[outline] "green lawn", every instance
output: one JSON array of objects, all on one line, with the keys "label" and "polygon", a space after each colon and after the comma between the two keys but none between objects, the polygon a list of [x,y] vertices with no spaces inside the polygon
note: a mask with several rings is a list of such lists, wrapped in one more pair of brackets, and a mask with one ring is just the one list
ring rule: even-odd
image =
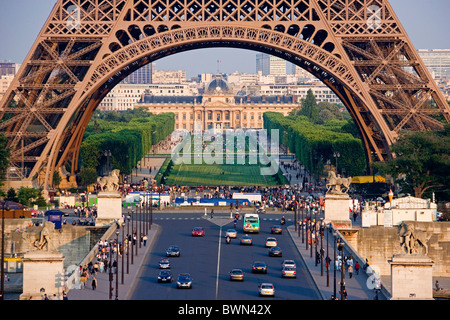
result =
[{"label": "green lawn", "polygon": [[185,185],[194,186],[198,185],[211,186],[229,185],[230,186],[273,186],[280,185],[275,176],[264,176],[260,174],[260,165],[240,165],[236,164],[232,165],[222,164],[223,165],[216,164],[212,165],[206,164],[201,165],[197,164],[182,164],[178,165],[174,165],[167,178],[166,183],[168,185]]}]

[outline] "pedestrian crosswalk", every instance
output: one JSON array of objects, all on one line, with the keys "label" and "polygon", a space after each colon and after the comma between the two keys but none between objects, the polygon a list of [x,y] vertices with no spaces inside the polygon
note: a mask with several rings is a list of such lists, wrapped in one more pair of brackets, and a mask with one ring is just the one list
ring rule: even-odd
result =
[{"label": "pedestrian crosswalk", "polygon": [[[160,220],[158,221],[176,220],[198,220],[205,219],[202,217],[154,217],[153,220],[155,221]],[[263,218],[262,221],[278,221],[281,219],[275,218]],[[286,219],[286,221],[294,221],[291,219]],[[215,217],[213,220],[218,218]]]}]

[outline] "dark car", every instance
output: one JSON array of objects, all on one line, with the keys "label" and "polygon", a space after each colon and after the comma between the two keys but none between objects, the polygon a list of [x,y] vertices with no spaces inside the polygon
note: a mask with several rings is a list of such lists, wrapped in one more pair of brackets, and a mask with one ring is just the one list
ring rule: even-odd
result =
[{"label": "dark car", "polygon": [[169,270],[161,270],[158,275],[158,282],[172,282],[173,280],[173,276],[171,271]]},{"label": "dark car", "polygon": [[280,257],[282,256],[282,252],[281,248],[277,247],[271,247],[269,250],[269,256],[273,257],[276,256]]},{"label": "dark car", "polygon": [[252,245],[252,237],[248,235],[244,235],[241,237],[240,244],[243,245]]},{"label": "dark car", "polygon": [[252,273],[267,273],[267,267],[265,263],[260,261],[255,261],[252,266]]},{"label": "dark car", "polygon": [[170,256],[175,257],[179,257],[180,255],[180,250],[178,246],[175,246],[173,245],[169,247],[166,252],[166,256],[168,257]]},{"label": "dark car", "polygon": [[273,234],[282,234],[282,229],[280,225],[274,225],[273,227],[272,225],[271,232]]},{"label": "dark car", "polygon": [[189,273],[183,273],[179,275],[177,281],[177,288],[192,288],[192,279]]}]

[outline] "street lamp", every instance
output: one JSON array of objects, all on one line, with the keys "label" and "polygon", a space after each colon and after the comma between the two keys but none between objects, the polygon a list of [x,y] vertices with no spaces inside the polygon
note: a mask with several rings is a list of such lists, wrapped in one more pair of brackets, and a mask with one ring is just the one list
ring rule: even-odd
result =
[{"label": "street lamp", "polygon": [[4,265],[5,245],[5,207],[8,211],[7,204],[6,200],[1,200],[2,210],[2,229],[1,234],[2,232],[1,251],[1,285],[0,300],[4,300],[4,295],[5,291],[4,286],[4,273],[5,273],[4,269]]},{"label": "street lamp", "polygon": [[334,269],[334,287],[333,291],[334,295],[334,298],[336,298],[336,254],[337,238],[337,234],[338,233],[334,232],[333,233],[334,241],[333,239],[334,247],[334,261],[333,265]]},{"label": "street lamp", "polygon": [[116,296],[115,300],[118,300],[118,294],[119,285],[118,276],[119,260],[118,262],[119,256],[120,247],[119,242],[119,235],[120,231],[118,230],[116,230],[116,238],[117,243],[116,245],[117,247],[116,252],[116,272],[115,270],[116,276]]},{"label": "street lamp", "polygon": [[341,277],[340,288],[341,300],[344,300],[344,296],[343,292],[345,288],[345,284],[344,280],[345,276],[345,268],[343,256],[344,244],[341,240],[339,243],[338,249],[340,253],[341,259]]},{"label": "street lamp", "polygon": [[125,221],[123,222],[122,223],[122,257],[121,274],[121,283],[123,286],[124,282],[124,267],[125,243],[125,232],[124,230],[126,225]]},{"label": "street lamp", "polygon": [[107,168],[107,176],[109,176],[110,165],[109,164],[109,159],[112,155],[111,151],[110,150],[106,150],[104,154],[107,159],[106,170]]},{"label": "street lamp", "polygon": [[129,264],[130,260],[129,258],[130,250],[132,243],[132,236],[130,236],[130,226],[131,216],[129,213],[127,216],[127,252],[127,274],[129,274]]},{"label": "street lamp", "polygon": [[334,151],[333,156],[336,160],[334,161],[336,161],[336,165],[335,168],[337,174],[338,168],[337,170],[338,160],[339,156],[340,158],[340,154],[339,152],[335,152]]}]

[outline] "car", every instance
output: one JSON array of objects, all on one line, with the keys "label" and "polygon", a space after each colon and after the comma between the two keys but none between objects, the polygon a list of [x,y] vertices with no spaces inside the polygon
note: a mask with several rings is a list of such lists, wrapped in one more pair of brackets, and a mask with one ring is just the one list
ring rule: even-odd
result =
[{"label": "car", "polygon": [[282,234],[282,229],[280,225],[274,225],[273,227],[272,225],[271,232],[273,234]]},{"label": "car", "polygon": [[252,273],[267,273],[267,267],[265,263],[261,261],[255,261],[252,266]]},{"label": "car", "polygon": [[268,247],[276,247],[277,245],[277,239],[273,237],[270,237],[266,238],[265,246]]},{"label": "car", "polygon": [[192,236],[205,236],[205,232],[203,228],[204,227],[194,227],[192,231]]},{"label": "car", "polygon": [[166,254],[167,257],[173,256],[171,257],[179,257],[180,255],[180,250],[178,246],[172,245],[167,249]]},{"label": "car", "polygon": [[282,252],[281,248],[277,247],[271,247],[269,250],[269,256],[273,257],[276,256],[280,257],[282,256]]},{"label": "car", "polygon": [[170,268],[170,264],[169,259],[165,258],[159,261],[159,268],[162,269],[166,269]]},{"label": "car", "polygon": [[237,236],[237,231],[234,229],[228,229],[226,232],[225,237],[236,238]]},{"label": "car", "polygon": [[296,268],[291,266],[286,266],[282,268],[281,275],[283,277],[291,277],[296,278]]},{"label": "car", "polygon": [[291,267],[296,268],[296,264],[294,260],[288,259],[284,259],[286,260],[283,260],[282,264],[282,268],[285,267]]},{"label": "car", "polygon": [[252,237],[248,235],[244,235],[241,237],[240,244],[243,245],[252,245]]},{"label": "car", "polygon": [[273,284],[271,283],[262,283],[258,285],[258,291],[260,296],[274,296],[275,294],[275,288]]},{"label": "car", "polygon": [[190,274],[188,273],[180,273],[177,279],[177,288],[192,288],[192,279]]},{"label": "car", "polygon": [[240,269],[232,269],[230,273],[230,280],[238,280],[243,281],[244,279],[244,272]]},{"label": "car", "polygon": [[158,282],[172,282],[173,280],[173,276],[171,271],[169,270],[161,270],[158,275]]}]

